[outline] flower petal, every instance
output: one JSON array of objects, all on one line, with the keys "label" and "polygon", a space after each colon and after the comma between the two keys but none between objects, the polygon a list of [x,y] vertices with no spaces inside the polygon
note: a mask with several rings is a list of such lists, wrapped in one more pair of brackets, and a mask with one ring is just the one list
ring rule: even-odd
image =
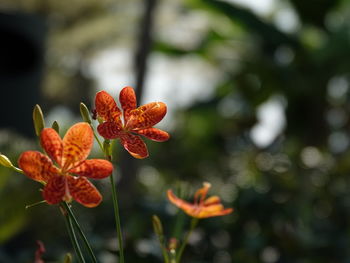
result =
[{"label": "flower petal", "polygon": [[209,206],[214,204],[218,204],[221,203],[221,199],[217,196],[212,196],[210,197],[205,200],[204,199],[203,205],[205,206]]},{"label": "flower petal", "polygon": [[121,136],[120,135],[120,134],[122,130],[121,126],[120,126],[114,122],[108,122],[108,121],[98,125],[97,130],[100,135],[106,139],[114,139]]},{"label": "flower petal", "polygon": [[154,141],[161,142],[167,141],[170,137],[170,135],[166,132],[156,128],[147,128],[149,129],[144,129],[135,131],[135,132],[148,138]]},{"label": "flower petal", "polygon": [[53,176],[49,181],[44,188],[43,195],[44,198],[48,204],[56,204],[62,201],[64,196],[66,192],[66,181],[65,176],[59,175],[55,176]]},{"label": "flower petal", "polygon": [[231,208],[224,209],[223,205],[221,204],[217,204],[215,205],[204,207],[202,207],[197,215],[198,218],[205,218],[212,217],[221,216],[229,214],[233,212],[233,209]]},{"label": "flower petal", "polygon": [[122,89],[119,96],[119,100],[124,113],[124,118],[126,122],[129,118],[130,114],[130,111],[136,109],[137,103],[135,92],[133,88],[129,87],[126,87]]},{"label": "flower petal", "polygon": [[109,121],[116,120],[120,119],[121,113],[121,112],[112,96],[106,92],[105,91],[101,91],[96,94],[95,101],[95,105],[98,116],[102,117],[104,120]]},{"label": "flower petal", "polygon": [[78,165],[87,158],[90,152],[93,145],[93,132],[89,124],[81,122],[74,125],[69,129],[63,139],[63,147],[62,162],[61,160],[63,170],[66,171]]},{"label": "flower petal", "polygon": [[148,152],[147,147],[140,137],[139,136],[128,133],[129,134],[123,135],[124,136],[120,137],[121,141],[121,143],[124,147],[132,156],[136,158],[141,159],[148,157]]},{"label": "flower petal", "polygon": [[131,130],[137,130],[146,129],[151,127],[161,121],[165,115],[167,111],[167,109],[166,104],[165,104],[161,102],[152,102],[139,107],[138,108],[131,111],[130,110],[130,115],[125,125],[126,129]]},{"label": "flower petal", "polygon": [[43,129],[40,135],[40,141],[42,146],[45,151],[57,164],[61,165],[62,154],[63,146],[62,140],[57,132],[52,128],[46,128],[44,129]]},{"label": "flower petal", "polygon": [[194,202],[197,203],[197,202],[202,203],[204,200],[207,194],[209,189],[211,186],[211,184],[207,182],[204,182],[203,185],[203,187],[197,190],[194,196]]},{"label": "flower petal", "polygon": [[83,161],[80,165],[68,171],[71,173],[77,174],[78,175],[96,179],[100,179],[104,178],[108,176],[112,173],[113,169],[113,167],[112,163],[106,160],[100,159],[90,159],[92,160],[87,160]]},{"label": "flower petal", "polygon": [[94,207],[98,205],[102,200],[102,196],[92,183],[88,181],[85,177],[77,177],[69,176],[67,177],[68,181],[68,185],[69,191],[73,198],[78,202],[87,207]]},{"label": "flower petal", "polygon": [[181,209],[186,213],[191,216],[196,217],[195,210],[196,210],[196,206],[187,202],[184,200],[179,198],[169,189],[167,192],[167,196],[170,202],[174,204],[176,206]]},{"label": "flower petal", "polygon": [[19,167],[24,171],[25,175],[32,179],[36,181],[47,182],[48,182],[51,177],[58,173],[58,169],[54,166],[52,162],[48,157],[41,153],[36,151],[27,151],[23,153],[22,153],[18,161]]}]

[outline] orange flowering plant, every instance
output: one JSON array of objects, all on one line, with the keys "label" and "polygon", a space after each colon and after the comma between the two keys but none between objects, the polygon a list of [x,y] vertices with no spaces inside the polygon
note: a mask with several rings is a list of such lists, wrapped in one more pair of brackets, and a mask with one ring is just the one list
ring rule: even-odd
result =
[{"label": "orange flowering plant", "polygon": [[[123,147],[135,158],[140,159],[148,157],[148,149],[141,136],[162,143],[170,138],[168,133],[153,126],[160,122],[166,114],[167,110],[166,104],[162,102],[152,102],[138,107],[134,90],[130,87],[124,87],[119,94],[120,109],[111,95],[104,91],[97,92],[95,99],[96,115],[92,118],[98,120],[96,132],[91,119],[91,114],[85,105],[81,102],[80,109],[84,122],[77,123],[70,127],[62,140],[59,134],[59,124],[55,121],[51,128],[45,128],[45,121],[40,107],[36,105],[33,112],[34,127],[44,153],[37,151],[26,151],[21,154],[18,160],[19,168],[15,167],[5,155],[0,154],[0,165],[10,168],[25,175],[31,179],[43,184],[42,195],[45,203],[59,206],[66,221],[67,229],[79,263],[90,262],[96,263],[97,259],[69,204],[74,200],[86,207],[91,208],[95,207],[101,203],[102,196],[95,186],[88,179],[99,179],[110,178],[116,229],[118,239],[119,255],[118,262],[124,263],[123,242],[117,196],[113,172],[112,157],[110,140],[118,139]],[[193,218],[191,226],[179,248],[177,248],[177,239],[170,238],[169,246],[165,246],[161,221],[157,216],[153,216],[153,225],[160,242],[165,263],[179,263],[188,239],[199,219],[230,214],[234,210],[230,208],[224,208],[218,195],[206,198],[211,183],[204,183],[202,188],[196,191],[193,204],[177,197],[170,189],[167,193],[169,200],[188,215]],[[92,149],[94,137],[100,147],[105,159],[87,159]],[[89,254],[90,261],[85,261],[85,257],[82,252],[77,233]],[[37,258],[41,260],[41,253]],[[103,138],[101,142],[99,135]]]},{"label": "orange flowering plant", "polygon": [[106,139],[114,139],[118,138],[123,146],[133,157],[141,159],[148,157],[148,151],[145,144],[139,135],[141,135],[155,141],[163,142],[169,139],[169,133],[153,127],[156,124],[162,120],[167,111],[166,105],[162,102],[152,102],[139,107],[137,107],[137,102],[134,90],[130,87],[126,87],[121,90],[119,98],[120,103],[123,110],[123,115],[119,108],[111,95],[104,91],[101,91],[96,94],[95,103],[97,116],[101,119],[102,123],[98,125],[97,129],[100,135]]},{"label": "orange flowering plant", "polygon": [[207,182],[203,182],[203,187],[197,190],[194,195],[194,202],[190,203],[176,196],[170,188],[167,192],[167,194],[169,201],[182,210],[188,215],[192,218],[190,228],[185,237],[179,248],[178,247],[177,240],[174,238],[170,238],[168,247],[165,247],[164,242],[163,232],[160,220],[157,216],[153,216],[153,226],[159,240],[165,262],[176,263],[180,263],[183,252],[190,236],[197,224],[199,219],[221,216],[227,215],[233,212],[233,208],[224,208],[219,197],[217,195],[206,198],[208,192],[211,186],[211,184]]},{"label": "orange flowering plant", "polygon": [[[87,207],[95,207],[101,202],[102,197],[98,190],[87,180],[87,178],[100,179],[107,177],[113,172],[113,166],[108,160],[97,159],[85,160],[90,152],[93,145],[93,132],[90,126],[86,123],[77,123],[69,129],[62,140],[56,131],[52,128],[47,128],[43,129],[40,135],[40,140],[41,144],[48,156],[36,151],[27,151],[22,153],[18,161],[20,167],[26,176],[36,181],[42,182],[44,185],[43,196],[48,204],[56,204],[62,201],[70,202],[72,198]],[[58,165],[54,166],[53,160]]]},{"label": "orange flowering plant", "polygon": [[221,216],[229,214],[233,212],[233,209],[231,208],[224,209],[220,199],[218,196],[212,196],[206,199],[206,196],[211,186],[211,184],[207,182],[203,182],[203,187],[197,190],[194,196],[194,202],[190,203],[175,196],[171,189],[168,190],[167,193],[168,198],[174,205],[183,210],[186,214],[190,216],[198,219],[212,217]]}]

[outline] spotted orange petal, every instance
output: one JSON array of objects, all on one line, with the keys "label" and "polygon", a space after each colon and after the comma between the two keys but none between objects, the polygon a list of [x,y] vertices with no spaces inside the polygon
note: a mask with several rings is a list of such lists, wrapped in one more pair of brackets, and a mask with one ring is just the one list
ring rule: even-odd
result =
[{"label": "spotted orange petal", "polygon": [[93,145],[93,132],[89,124],[85,123],[86,122],[82,122],[74,125],[69,129],[63,139],[63,143],[62,166],[63,170],[67,171],[72,168],[78,165],[87,158],[90,152]]},{"label": "spotted orange petal", "polygon": [[161,102],[152,102],[139,107],[138,108],[131,111],[130,110],[130,115],[125,125],[127,130],[137,130],[146,129],[151,127],[161,121],[164,117],[167,111],[167,109],[166,104],[165,104]]},{"label": "spotted orange petal", "polygon": [[49,181],[44,188],[43,195],[44,198],[48,204],[56,204],[62,201],[66,193],[66,181],[65,176],[59,175],[55,176],[53,176]]},{"label": "spotted orange petal", "polygon": [[121,114],[121,112],[112,96],[106,92],[105,91],[101,91],[96,94],[95,101],[95,105],[98,116],[102,117],[104,120],[109,121],[116,120],[120,118]]},{"label": "spotted orange petal", "polygon": [[43,148],[46,152],[57,164],[61,165],[61,161],[62,155],[63,145],[62,140],[57,132],[52,128],[47,128],[43,129],[40,135],[40,141]]},{"label": "spotted orange petal", "polygon": [[170,135],[166,132],[156,128],[147,128],[149,129],[144,129],[135,131],[135,132],[148,138],[154,141],[161,142],[167,141],[170,137]]},{"label": "spotted orange petal", "polygon": [[119,139],[121,139],[121,143],[124,147],[132,156],[136,158],[141,159],[148,157],[148,152],[147,147],[140,137],[139,136],[128,133],[129,134],[124,135]]},{"label": "spotted orange petal", "polygon": [[99,134],[106,139],[114,139],[119,137],[122,130],[122,127],[117,124],[118,123],[112,122],[105,122],[103,123],[98,125],[97,129]]},{"label": "spotted orange petal", "polygon": [[100,179],[104,178],[108,176],[112,173],[113,169],[113,166],[109,161],[101,159],[89,159],[91,160],[86,160],[76,167],[68,171],[71,173],[77,174],[78,175],[92,178],[96,179]]},{"label": "spotted orange petal", "polygon": [[133,88],[129,87],[126,87],[122,89],[120,93],[119,100],[124,113],[124,118],[126,122],[129,118],[130,114],[130,111],[136,109],[137,103],[135,92]]},{"label": "spotted orange petal", "polygon": [[192,216],[192,212],[195,208],[195,206],[193,204],[189,203],[184,200],[179,198],[169,189],[167,192],[167,196],[170,202],[174,204],[176,206]]},{"label": "spotted orange petal", "polygon": [[19,167],[24,171],[25,175],[34,180],[39,181],[45,182],[47,183],[51,177],[58,173],[58,169],[54,166],[52,162],[48,157],[41,153],[36,151],[27,151],[23,153],[22,153],[18,161]]},{"label": "spotted orange petal", "polygon": [[68,178],[67,176],[68,181],[68,185],[69,191],[73,198],[78,202],[87,207],[96,207],[102,200],[102,196],[92,183],[88,181],[85,177],[77,177],[69,176]]}]

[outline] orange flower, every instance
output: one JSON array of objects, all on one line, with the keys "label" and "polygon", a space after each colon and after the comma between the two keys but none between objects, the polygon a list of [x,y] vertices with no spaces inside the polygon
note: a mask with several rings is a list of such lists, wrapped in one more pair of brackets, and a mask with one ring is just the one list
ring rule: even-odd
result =
[{"label": "orange flower", "polygon": [[119,99],[123,112],[123,121],[120,119],[122,114],[115,101],[111,95],[104,91],[101,91],[96,94],[95,103],[97,114],[104,122],[100,124],[97,128],[100,135],[107,139],[112,139],[119,138],[121,143],[124,147],[133,157],[141,159],[146,158],[148,155],[147,147],[143,141],[138,135],[142,135],[154,141],[162,142],[169,139],[169,134],[166,132],[152,127],[162,120],[166,113],[167,109],[166,105],[161,102],[152,102],[136,108],[137,105],[136,96],[132,87],[124,87],[120,93]]},{"label": "orange flower", "polygon": [[[43,129],[40,135],[40,141],[43,148],[46,152],[48,156],[36,151],[27,151],[22,153],[18,161],[20,167],[29,178],[44,183],[43,196],[48,204],[56,204],[62,201],[70,201],[74,199],[78,202],[87,207],[95,207],[102,201],[102,197],[98,190],[88,181],[86,177],[97,179],[101,179],[110,175],[113,170],[112,164],[108,160],[97,159],[85,160],[90,152],[93,145],[93,132],[88,123],[77,123],[70,128],[62,140],[56,131],[51,128],[47,128]],[[53,160],[57,165],[53,165]]]},{"label": "orange flower", "polygon": [[189,203],[179,198],[173,194],[172,190],[168,190],[167,193],[168,199],[175,205],[181,209],[187,214],[192,217],[197,218],[206,218],[210,217],[221,216],[229,214],[233,211],[233,208],[229,208],[225,209],[224,208],[219,197],[217,196],[212,196],[205,199],[208,191],[211,186],[211,184],[207,182],[203,183],[203,187],[197,190],[194,196],[194,203]]}]

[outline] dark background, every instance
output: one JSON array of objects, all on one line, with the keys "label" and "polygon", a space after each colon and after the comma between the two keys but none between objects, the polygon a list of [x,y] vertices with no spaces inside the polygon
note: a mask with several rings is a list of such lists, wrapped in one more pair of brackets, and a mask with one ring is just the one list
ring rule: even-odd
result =
[{"label": "dark background", "polygon": [[[169,114],[161,127],[171,133],[171,139],[164,143],[147,142],[151,154],[147,160],[134,160],[117,144],[114,150],[127,262],[162,262],[159,248],[151,227],[151,216],[156,213],[163,222],[167,237],[180,237],[190,220],[168,203],[165,193],[168,188],[181,189],[188,198],[206,180],[213,184],[210,194],[220,194],[226,207],[235,207],[235,212],[228,216],[201,220],[185,252],[183,262],[246,263],[264,262],[269,263],[350,263],[350,183],[349,179],[350,161],[349,140],[350,2],[337,0],[275,0],[269,12],[261,12],[234,3],[209,0],[171,1],[93,1],[4,1],[0,5],[0,150],[15,163],[21,151],[38,149],[31,119],[33,106],[38,103],[42,106],[48,126],[57,118],[63,131],[79,119],[79,103],[83,100],[90,108],[96,91],[101,88],[98,78],[87,69],[102,50],[118,47],[130,54],[129,60],[120,62],[128,72],[115,70],[115,76],[132,75],[130,82],[113,83],[115,98],[124,85],[135,86],[139,100],[148,92],[157,100],[157,93],[147,79],[158,79],[159,86],[171,87],[170,94],[184,94],[183,100],[191,99],[185,104],[169,104]],[[38,184],[21,175],[0,167],[0,262],[33,262],[36,240],[44,241],[47,251],[44,256],[45,262],[62,262],[64,254],[73,251],[60,213],[56,206],[40,205],[25,210],[25,206],[41,200]],[[101,262],[115,262],[116,252],[112,205],[108,180],[95,183],[104,195],[104,201],[98,208],[88,209],[74,203],[73,207]],[[210,65],[189,78],[194,81],[206,80],[211,73],[216,77],[198,93],[206,93],[209,85],[211,92],[200,99],[190,95],[191,84],[181,84],[182,74],[174,72],[174,68],[164,68],[162,79],[150,69],[155,56],[166,58],[169,63],[178,63],[192,69],[191,59]],[[171,83],[164,81],[164,76],[173,75],[180,81]],[[102,157],[96,148],[92,155]],[[266,107],[274,110],[263,113]]]}]

